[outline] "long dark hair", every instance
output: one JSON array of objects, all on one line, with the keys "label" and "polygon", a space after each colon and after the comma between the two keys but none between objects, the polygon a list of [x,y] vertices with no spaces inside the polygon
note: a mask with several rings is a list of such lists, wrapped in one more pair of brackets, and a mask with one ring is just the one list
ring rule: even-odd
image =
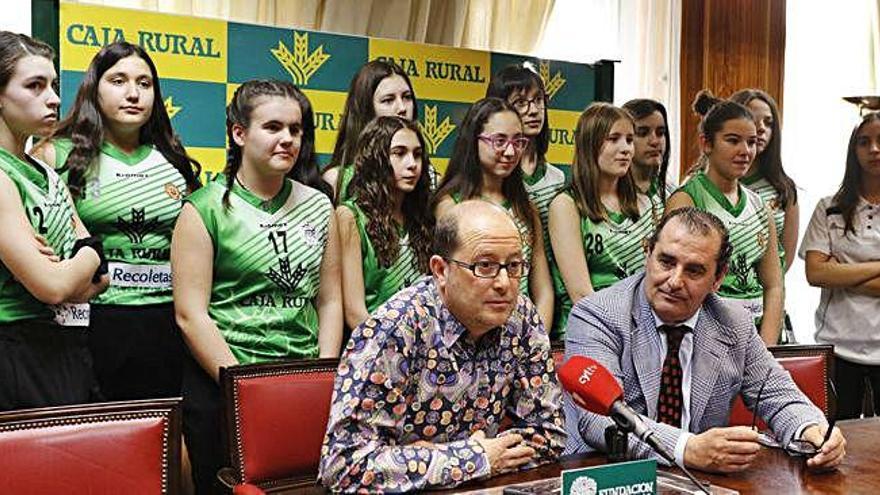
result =
[{"label": "long dark hair", "polygon": [[[542,98],[547,98],[544,83],[541,77],[531,69],[522,64],[514,64],[505,67],[493,76],[487,88],[486,97],[495,97],[507,101],[511,94],[517,92],[526,92],[534,88],[538,90]],[[550,135],[547,107],[545,103],[543,126],[540,132],[532,140],[532,148],[536,154],[536,163],[540,168],[545,162],[545,156],[549,147]]]},{"label": "long dark hair", "polygon": [[40,56],[52,61],[54,58],[54,50],[48,45],[23,34],[6,31],[0,31],[0,92],[2,92],[14,74],[17,63],[20,59],[29,56]]},{"label": "long dark hair", "polygon": [[390,76],[396,75],[401,76],[409,87],[413,97],[413,121],[418,121],[418,106],[411,82],[405,71],[393,61],[377,59],[364,64],[352,79],[350,85],[333,152],[329,166],[333,167],[350,165],[353,161],[356,154],[358,137],[366,125],[376,116],[373,100],[375,92],[381,81]]},{"label": "long dark hair", "polygon": [[[606,139],[615,123],[622,119],[632,124],[632,118],[628,112],[608,103],[594,102],[580,115],[575,132],[571,190],[574,201],[581,217],[588,218],[597,223],[609,219],[608,213],[601,200],[599,185],[600,171],[598,159]],[[630,168],[625,175],[618,180],[616,193],[623,213],[634,220],[638,219],[639,213],[637,196],[638,190]]]},{"label": "long dark hair", "polygon": [[245,128],[249,127],[252,112],[256,106],[256,99],[263,96],[291,98],[298,103],[302,118],[302,137],[298,157],[291,170],[287,173],[287,177],[320,191],[330,198],[332,193],[329,185],[321,179],[314,150],[315,132],[313,110],[307,97],[295,86],[290,82],[274,80],[250,80],[238,87],[226,109],[226,126],[228,142],[226,167],[223,172],[227,182],[227,190],[224,194],[223,200],[224,206],[229,207],[229,195],[242,162],[242,149],[233,138],[233,125],[237,124]]},{"label": "long dark hair", "polygon": [[402,206],[404,218],[404,227],[409,236],[409,242],[416,256],[419,269],[422,273],[428,273],[431,254],[432,236],[435,222],[430,203],[430,180],[428,171],[430,166],[424,139],[416,123],[399,117],[377,117],[365,127],[358,139],[357,153],[354,160],[355,172],[348,189],[348,194],[364,213],[367,218],[366,232],[374,245],[380,267],[390,267],[399,255],[399,234],[390,206],[394,187],[394,171],[391,165],[389,152],[394,135],[404,128],[415,133],[423,151],[420,176],[414,190],[405,195]]},{"label": "long dark hair", "polygon": [[666,196],[667,174],[669,162],[671,146],[667,112],[665,106],[658,101],[650,99],[634,99],[623,104],[622,108],[630,113],[634,121],[646,118],[655,112],[659,113],[662,117],[664,122],[666,144],[659,170],[656,175],[658,191],[662,203],[666,203]]},{"label": "long dark hair", "polygon": [[767,93],[759,89],[743,89],[731,95],[730,100],[740,103],[746,106],[753,100],[759,100],[767,104],[771,111],[773,122],[771,128],[772,136],[765,149],[755,159],[757,166],[758,173],[774,187],[778,195],[781,208],[785,209],[788,205],[797,203],[797,190],[794,182],[786,173],[781,162],[781,140],[782,136],[780,119],[777,105],[774,99]]},{"label": "long dark hair", "polygon": [[139,130],[139,143],[153,145],[184,178],[190,192],[200,188],[198,176],[201,170],[199,162],[189,156],[173,130],[162,96],[160,82],[156,68],[148,53],[139,46],[124,41],[111,43],[103,48],[94,57],[85,73],[70,111],[50,138],[70,138],[73,147],[61,169],[68,170],[68,186],[75,199],[83,193],[86,173],[93,164],[100,151],[100,146],[104,139],[104,117],[99,109],[98,100],[98,88],[101,77],[121,59],[131,56],[139,57],[149,66],[153,83],[154,100],[150,117]]},{"label": "long dark hair", "polygon": [[[483,186],[483,175],[478,148],[479,142],[478,137],[483,131],[485,124],[492,115],[502,112],[511,112],[519,119],[518,113],[505,100],[489,97],[477,101],[469,109],[460,127],[447,168],[432,202],[432,211],[444,196],[459,193],[461,201],[479,197]],[[534,209],[523,184],[521,167],[516,166],[502,184],[502,193],[511,205],[515,216],[529,227],[529,243],[533,243],[538,230],[534,220]]]},{"label": "long dark hair", "polygon": [[851,232],[855,235],[855,213],[860,200],[862,177],[862,168],[857,155],[858,134],[869,123],[880,120],[880,112],[873,112],[865,115],[857,126],[853,130],[848,144],[847,151],[845,174],[840,187],[833,198],[834,207],[840,211],[845,223],[844,233]]},{"label": "long dark hair", "polygon": [[[702,117],[697,131],[709,142],[713,143],[716,135],[727,121],[738,119],[753,121],[753,116],[750,110],[742,104],[726,99],[716,98],[707,88],[698,92],[692,105],[693,110]],[[703,154],[687,173],[691,174],[699,170],[704,169],[707,164]]]}]

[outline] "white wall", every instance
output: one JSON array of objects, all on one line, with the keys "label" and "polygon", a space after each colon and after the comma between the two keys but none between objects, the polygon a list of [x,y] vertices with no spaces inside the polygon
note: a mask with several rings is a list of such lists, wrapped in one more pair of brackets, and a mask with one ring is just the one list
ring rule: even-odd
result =
[{"label": "white wall", "polygon": [[31,0],[12,0],[3,3],[3,13],[0,17],[0,30],[10,31],[27,34],[31,33]]},{"label": "white wall", "polygon": [[[818,199],[835,193],[843,177],[847,143],[852,129],[860,119],[856,106],[842,100],[843,96],[877,94],[872,82],[870,62],[870,0],[848,1],[846,8],[824,2],[787,2],[784,96],[783,161],[786,171],[799,187],[800,221],[801,240]],[[797,337],[801,342],[813,342],[814,323],[813,316],[819,300],[819,290],[807,284],[802,260],[797,258],[786,275],[786,307],[792,318]]]}]

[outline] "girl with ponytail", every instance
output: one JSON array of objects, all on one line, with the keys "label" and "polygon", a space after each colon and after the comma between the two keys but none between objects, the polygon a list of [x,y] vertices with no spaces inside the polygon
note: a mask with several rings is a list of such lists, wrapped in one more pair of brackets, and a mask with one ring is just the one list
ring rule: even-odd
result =
[{"label": "girl with ponytail", "polygon": [[29,137],[48,135],[57,121],[60,103],[57,93],[57,76],[52,61],[54,54],[50,46],[21,34],[0,30],[0,225],[3,233],[0,237],[0,388],[0,411],[82,403],[95,399],[95,384],[87,345],[88,301],[107,287],[106,269],[100,239],[90,236],[77,215],[63,181],[53,169],[24,151]]},{"label": "girl with ponytail", "polygon": [[683,186],[668,199],[667,211],[689,206],[713,213],[728,227],[733,251],[727,272],[717,293],[723,298],[738,305],[753,315],[763,341],[768,345],[777,345],[782,325],[783,303],[783,290],[776,229],[769,211],[760,196],[742,185],[741,180],[749,170],[755,157],[758,135],[752,112],[740,103],[715,98],[709,91],[703,90],[697,96],[693,105],[694,110],[703,117],[699,128],[702,153],[697,169]]}]

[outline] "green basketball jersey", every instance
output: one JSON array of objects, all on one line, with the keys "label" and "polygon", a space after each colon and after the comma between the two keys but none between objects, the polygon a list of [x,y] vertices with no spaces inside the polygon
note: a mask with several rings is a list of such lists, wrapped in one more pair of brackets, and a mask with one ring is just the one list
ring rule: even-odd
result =
[{"label": "green basketball jersey", "polygon": [[[340,188],[337,194],[340,204],[351,199],[348,195],[348,187],[351,181],[354,176],[355,168],[353,164],[341,166],[338,173],[340,177],[339,181]],[[439,178],[435,169],[431,166],[428,170],[429,181],[431,191],[435,191],[439,182]]]},{"label": "green basketball jersey", "polygon": [[523,175],[524,184],[530,199],[537,209],[542,223],[543,235],[543,241],[547,258],[551,259],[552,250],[549,239],[548,226],[549,205],[553,199],[565,186],[565,175],[560,169],[548,163],[537,166],[532,176]]},{"label": "green basketball jersey", "polygon": [[[34,232],[44,237],[48,244],[61,259],[67,259],[71,256],[76,237],[74,218],[74,211],[67,187],[54,170],[35,159],[30,159],[26,162],[0,148],[0,170],[6,173],[17,189],[24,209]],[[36,299],[12,274],[4,265],[0,264],[0,323],[7,323],[27,319],[52,320],[61,308],[47,305]],[[88,305],[77,305],[84,314],[86,326],[88,315]]]},{"label": "green basketball jersey", "polygon": [[[84,191],[76,201],[76,207],[82,221],[91,234],[101,235],[108,264],[110,283],[108,289],[94,300],[94,304],[140,305],[172,302],[170,255],[171,236],[187,188],[185,179],[162,154],[151,146],[140,146],[130,156],[105,141],[95,163],[86,174]],[[68,139],[54,141],[58,165],[65,162],[72,146]]]},{"label": "green basketball jersey", "polygon": [[[697,173],[680,188],[693,200],[696,208],[714,214],[727,226],[733,250],[728,271],[718,292],[721,297],[738,300],[755,300],[755,305],[763,298],[763,287],[758,276],[758,268],[766,250],[769,237],[768,214],[763,202],[757,194],[739,184],[739,199],[737,205],[732,205],[722,192],[709,179],[703,171]],[[749,309],[756,315],[760,313],[759,308]]]},{"label": "green basketball jersey", "polygon": [[[534,260],[532,259],[533,249],[532,244],[528,242],[529,236],[529,226],[518,217],[513,210],[511,205],[506,199],[501,206],[508,212],[515,224],[523,241],[522,245],[523,259],[528,261],[534,266]],[[520,278],[519,292],[530,298],[529,285],[529,275]],[[451,196],[455,203],[461,202],[461,195],[454,192]],[[485,200],[489,202],[493,201]]]},{"label": "green basketball jersey", "polygon": [[319,289],[321,264],[327,241],[330,219],[334,212],[330,201],[323,193],[288,179],[277,196],[265,202],[236,183],[229,197],[230,207],[226,209],[221,201],[227,187],[219,182],[211,182],[186,198],[199,213],[212,240],[214,251],[211,299],[208,311],[239,363],[253,363],[285,358],[312,358],[318,356],[318,317],[315,301]]},{"label": "green basketball jersey", "polygon": [[785,210],[783,209],[779,200],[779,194],[769,181],[757,174],[754,174],[742,179],[742,183],[748,188],[758,194],[763,201],[768,206],[772,213],[778,240],[778,246],[780,253],[780,257],[784,260],[785,253],[783,245],[783,232],[785,217]]},{"label": "green basketball jersey", "polygon": [[[580,230],[590,281],[594,291],[602,290],[643,269],[645,264],[645,253],[644,248],[646,240],[652,234],[656,221],[652,202],[646,195],[638,194],[639,217],[635,220],[617,212],[609,212],[609,221],[594,222],[587,217],[580,218]],[[559,269],[555,263],[551,269],[557,301],[557,309],[553,328],[556,334],[564,335],[567,318],[573,305],[566,289]]]},{"label": "green basketball jersey", "polygon": [[407,232],[402,228],[398,230],[399,240],[399,254],[390,267],[381,267],[372,242],[366,231],[368,220],[365,214],[352,199],[342,204],[353,213],[360,238],[366,308],[370,313],[402,289],[412,284],[425,274],[419,271],[417,258],[410,246]]}]

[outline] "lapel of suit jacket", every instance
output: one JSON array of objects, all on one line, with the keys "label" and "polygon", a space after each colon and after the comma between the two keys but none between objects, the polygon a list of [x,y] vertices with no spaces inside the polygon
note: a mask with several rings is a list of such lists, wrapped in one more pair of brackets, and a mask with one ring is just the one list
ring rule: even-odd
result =
[{"label": "lapel of suit jacket", "polygon": [[662,361],[659,355],[660,349],[660,339],[650,307],[647,301],[643,279],[636,287],[637,292],[632,309],[633,332],[631,337],[632,353],[633,362],[646,403],[647,417],[655,418],[661,378],[661,373],[656,364]]},{"label": "lapel of suit jacket", "polygon": [[[715,383],[719,375],[723,361],[727,359],[728,349],[735,344],[715,317],[711,307],[718,306],[704,302],[694,333],[694,346],[692,358],[691,377],[690,419],[691,431],[702,431],[699,426],[714,389]],[[710,294],[707,299],[717,297]]]}]

